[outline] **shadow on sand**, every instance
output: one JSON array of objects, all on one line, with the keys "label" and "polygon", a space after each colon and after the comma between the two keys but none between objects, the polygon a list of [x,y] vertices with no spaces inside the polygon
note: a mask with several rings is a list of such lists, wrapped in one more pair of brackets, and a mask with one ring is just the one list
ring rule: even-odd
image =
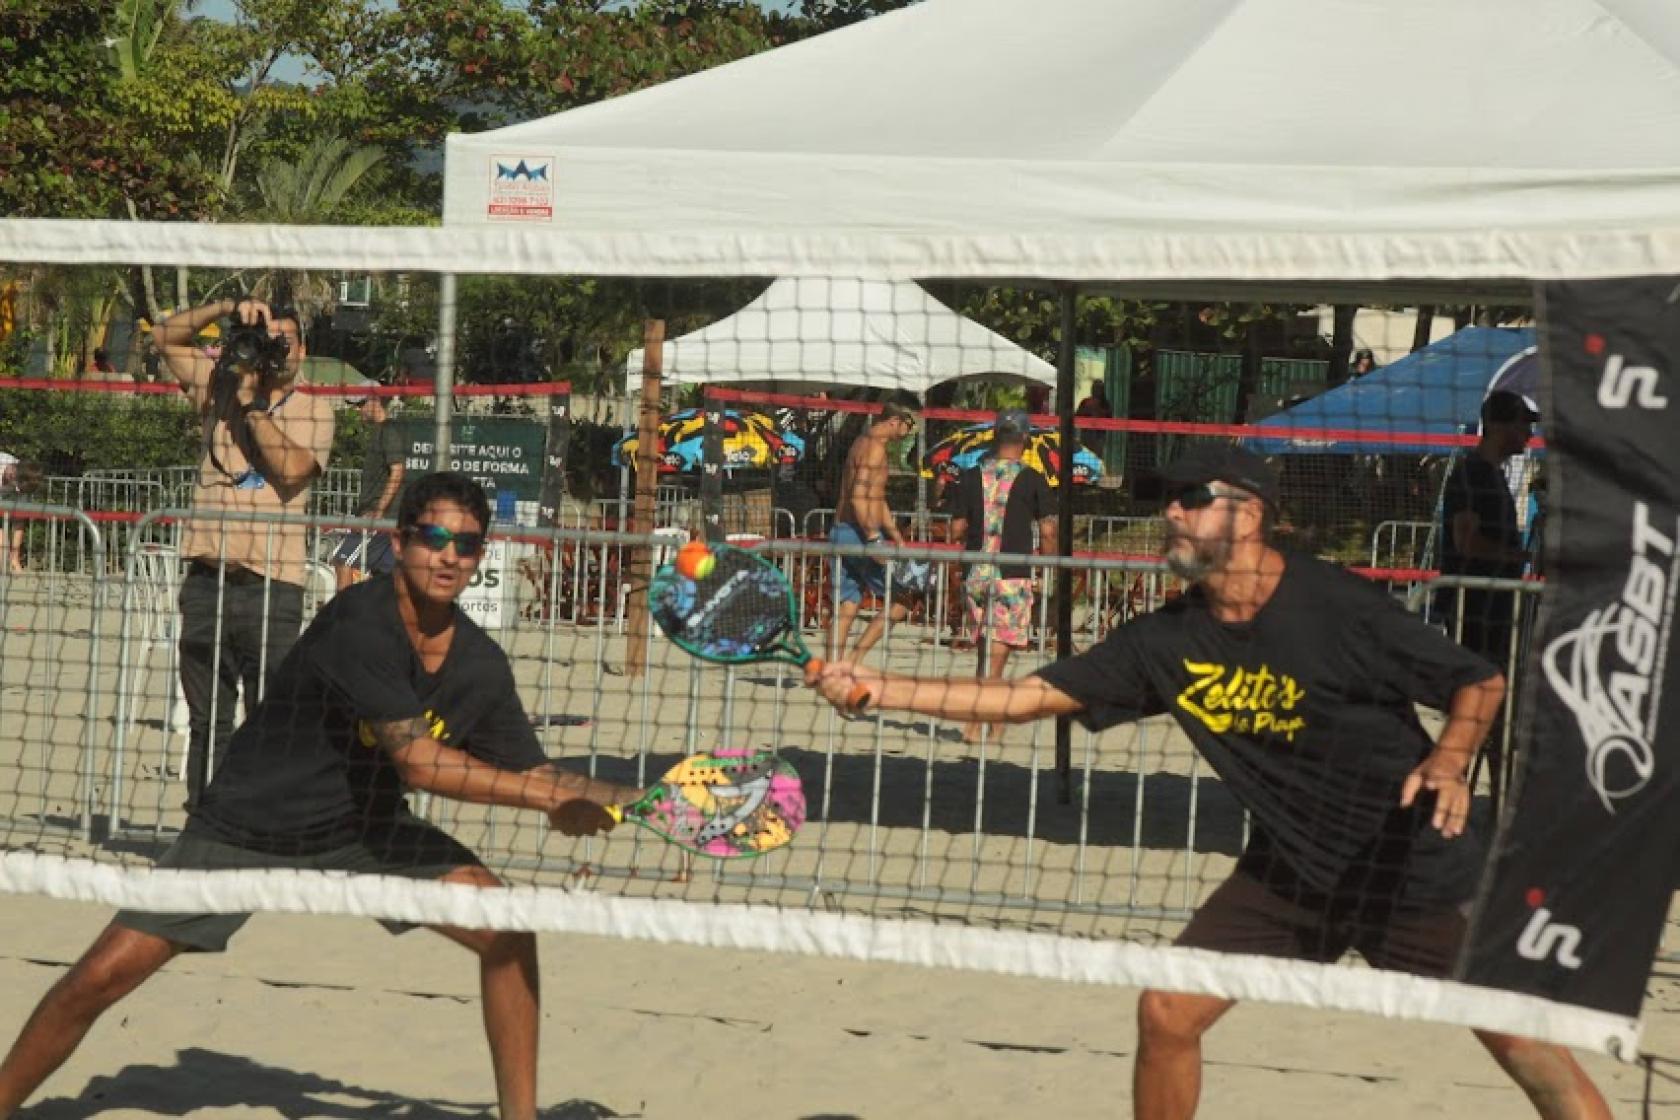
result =
[{"label": "shadow on sand", "polygon": [[[340,1118],[344,1120],[376,1120],[381,1117],[400,1117],[404,1120],[454,1120],[495,1115],[494,1102],[417,1099],[194,1047],[179,1052],[175,1066],[133,1065],[113,1075],[93,1078],[77,1098],[50,1098],[22,1111],[30,1120],[82,1120],[120,1111],[180,1117],[194,1111],[225,1109],[270,1109],[286,1118]],[[620,1113],[593,1101],[573,1100],[539,1109],[541,1120],[600,1120],[641,1115]]]}]

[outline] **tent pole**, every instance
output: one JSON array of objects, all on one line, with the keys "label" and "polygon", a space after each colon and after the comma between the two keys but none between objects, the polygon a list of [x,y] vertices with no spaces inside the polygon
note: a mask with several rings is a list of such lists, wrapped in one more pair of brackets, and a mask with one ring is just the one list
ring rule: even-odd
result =
[{"label": "tent pole", "polygon": [[434,388],[434,415],[435,421],[433,470],[448,470],[451,463],[452,429],[452,402],[454,378],[457,301],[457,275],[443,272],[440,276],[438,323],[438,344]]},{"label": "tent pole", "polygon": [[[1074,418],[1075,331],[1078,295],[1076,285],[1064,282],[1060,287],[1061,330],[1057,359],[1056,409],[1059,420],[1060,457],[1057,492],[1056,555],[1071,558],[1073,551],[1073,466],[1076,436]],[[1061,566],[1054,571],[1054,592],[1057,659],[1064,659],[1072,656],[1072,569]],[[1055,763],[1058,779],[1058,801],[1064,805],[1072,802],[1071,761],[1071,718],[1059,715],[1056,722]]]},{"label": "tent pole", "polygon": [[[658,479],[658,431],[661,411],[663,352],[665,325],[662,319],[648,319],[644,328],[643,371],[635,463],[634,532],[645,536],[653,533]],[[626,672],[631,678],[645,674],[648,649],[648,613],[647,590],[651,575],[651,548],[637,544],[630,549],[628,572],[623,575],[626,587],[627,635]]]}]

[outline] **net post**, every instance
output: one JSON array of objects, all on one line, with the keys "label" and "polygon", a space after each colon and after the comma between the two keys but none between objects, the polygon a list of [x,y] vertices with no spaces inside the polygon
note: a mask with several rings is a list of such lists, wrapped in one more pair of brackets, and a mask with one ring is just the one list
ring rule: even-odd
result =
[{"label": "net post", "polygon": [[[662,394],[663,347],[665,324],[662,319],[648,319],[644,325],[642,381],[635,469],[634,528],[637,533],[646,534],[653,532],[658,464],[657,446]],[[647,588],[651,573],[651,551],[646,545],[631,547],[626,589],[626,674],[635,677],[645,673],[648,642]]]},{"label": "net post", "polygon": [[[1074,402],[1075,330],[1078,294],[1075,284],[1062,282],[1059,286],[1061,336],[1058,347],[1056,405],[1059,422],[1060,458],[1058,472],[1056,555],[1071,558],[1073,551],[1073,469],[1075,449]],[[1072,656],[1072,569],[1066,566],[1055,569],[1056,639],[1058,660]],[[1055,764],[1058,782],[1058,802],[1064,805],[1072,804],[1071,761],[1071,718],[1064,715],[1056,719]]]},{"label": "net post", "polygon": [[457,276],[452,273],[442,273],[440,279],[438,330],[438,347],[434,393],[434,447],[433,470],[448,470],[451,463],[452,421],[457,303]]}]

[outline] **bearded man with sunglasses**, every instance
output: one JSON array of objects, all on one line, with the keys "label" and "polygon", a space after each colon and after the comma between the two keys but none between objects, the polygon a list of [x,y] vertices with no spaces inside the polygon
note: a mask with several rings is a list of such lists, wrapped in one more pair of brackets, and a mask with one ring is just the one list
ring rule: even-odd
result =
[{"label": "bearded man with sunglasses", "polygon": [[[818,687],[843,710],[862,685],[872,707],[951,719],[1017,722],[1070,714],[1094,731],[1157,714],[1170,714],[1250,815],[1250,839],[1232,875],[1201,905],[1177,940],[1184,947],[1331,963],[1353,948],[1376,967],[1445,978],[1454,966],[1482,865],[1482,849],[1465,830],[1471,798],[1465,775],[1503,698],[1504,680],[1494,666],[1414,617],[1362,578],[1310,557],[1279,552],[1268,541],[1279,500],[1279,479],[1263,458],[1229,446],[1201,448],[1167,468],[1165,563],[1192,587],[1179,600],[1117,628],[1088,652],[1012,680],[917,679],[836,662],[825,667]],[[1201,1090],[1201,1038],[1235,1001],[1204,994],[1146,991],[1139,998],[1134,1115],[1149,1120],[1177,1120],[1194,1115]],[[1610,1115],[1603,1099],[1567,1049],[1490,1031],[1475,1033],[1545,1117],[1599,1120]],[[1444,728],[1432,740],[1414,712],[1418,703],[1446,713]]]},{"label": "bearded man with sunglasses", "polygon": [[[396,570],[338,593],[311,623],[278,670],[266,695],[233,737],[226,758],[175,843],[159,858],[158,867],[179,870],[293,869],[377,874],[494,887],[500,882],[468,848],[409,811],[404,792],[413,789],[468,802],[539,810],[567,835],[587,835],[613,826],[602,805],[633,801],[641,792],[550,766],[519,700],[507,655],[455,605],[479,562],[490,512],[483,488],[461,474],[437,473],[418,480],[401,498],[395,536]],[[77,963],[45,995],[0,1067],[0,1118],[8,1117],[65,1060],[100,1015],[181,952],[219,952],[250,915],[120,912]],[[479,957],[483,1002],[501,1117],[528,1120],[535,1116],[538,1009],[536,941],[530,933],[430,927]],[[411,927],[386,921],[395,934]]]}]

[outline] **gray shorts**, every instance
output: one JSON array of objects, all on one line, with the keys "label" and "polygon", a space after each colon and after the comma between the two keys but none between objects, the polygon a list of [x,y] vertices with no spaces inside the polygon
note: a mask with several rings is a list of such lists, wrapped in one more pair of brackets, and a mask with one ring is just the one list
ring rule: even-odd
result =
[{"label": "gray shorts", "polygon": [[[328,870],[434,880],[462,867],[482,866],[476,855],[445,832],[418,818],[408,817],[381,828],[377,837],[324,852],[305,855],[279,855],[236,846],[190,824],[154,864],[158,869],[215,871],[220,870],[277,869]],[[220,952],[250,917],[249,913],[166,913],[121,909],[112,921],[129,929],[161,937],[191,952]],[[396,935],[414,928],[414,923],[381,920],[381,924]]]}]

